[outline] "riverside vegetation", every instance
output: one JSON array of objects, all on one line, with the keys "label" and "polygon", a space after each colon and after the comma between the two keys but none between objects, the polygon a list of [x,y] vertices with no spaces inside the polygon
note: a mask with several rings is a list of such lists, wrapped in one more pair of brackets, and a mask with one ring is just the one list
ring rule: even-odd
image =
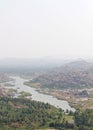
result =
[{"label": "riverside vegetation", "polygon": [[32,101],[28,99],[16,98],[0,97],[0,130],[28,130],[45,129],[49,129],[47,128],[53,129],[51,128],[58,130],[93,130],[93,110],[86,110],[82,112],[81,113],[78,109],[75,113],[71,112],[68,112],[68,110],[66,115],[62,110],[63,109],[58,109],[48,104],[49,103],[45,104],[40,102]]},{"label": "riverside vegetation", "polygon": [[40,102],[32,101],[23,97],[23,96],[19,98],[13,98],[7,97],[3,96],[5,97],[0,97],[0,130],[27,130],[46,129],[65,130],[93,130],[93,110],[88,110],[82,111],[78,110],[74,113],[70,111],[69,113],[68,109],[65,114],[62,109],[58,109],[48,104],[49,103],[45,104]]}]

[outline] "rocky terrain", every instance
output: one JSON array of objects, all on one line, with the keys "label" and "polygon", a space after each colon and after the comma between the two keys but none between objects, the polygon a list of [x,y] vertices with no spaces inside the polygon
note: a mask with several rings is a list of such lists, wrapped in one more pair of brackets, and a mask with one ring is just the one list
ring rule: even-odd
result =
[{"label": "rocky terrain", "polygon": [[82,60],[83,61],[78,61],[69,63],[57,68],[53,69],[52,71],[48,71],[47,73],[41,75],[36,78],[35,78],[30,82],[33,83],[39,83],[42,88],[55,88],[60,89],[75,88],[89,88],[93,87],[93,64]]}]

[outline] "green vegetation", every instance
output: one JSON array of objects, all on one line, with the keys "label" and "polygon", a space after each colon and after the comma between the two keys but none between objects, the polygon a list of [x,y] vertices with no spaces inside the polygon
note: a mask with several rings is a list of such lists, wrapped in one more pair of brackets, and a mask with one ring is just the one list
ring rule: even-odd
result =
[{"label": "green vegetation", "polygon": [[29,99],[32,95],[30,93],[22,91],[21,93],[20,91],[20,95],[17,97],[21,98],[25,98],[29,97]]},{"label": "green vegetation", "polygon": [[78,128],[78,130],[93,130],[93,110],[85,110],[84,112],[80,112],[80,111],[75,112],[74,116],[76,125]]},{"label": "green vegetation", "polygon": [[25,85],[35,88],[40,88],[41,87],[40,83],[31,83],[30,81],[26,81],[25,83],[24,81],[24,85]]},{"label": "green vegetation", "polygon": [[61,109],[58,109],[48,104],[49,103],[45,104],[40,102],[32,101],[28,99],[16,98],[0,97],[0,130],[39,130],[51,130],[49,129],[58,130],[93,130],[93,110],[88,110],[88,109],[81,112],[80,110],[77,110],[75,113],[66,111],[69,114],[65,114]]},{"label": "green vegetation", "polygon": [[61,109],[57,109],[47,103],[47,104],[42,103],[40,102],[32,101],[27,99],[9,98],[5,97],[1,97],[0,100],[0,130],[4,130],[2,129],[9,130],[15,130],[13,129],[20,130],[31,130],[40,129],[51,128],[55,128],[57,129],[62,128],[66,129],[71,128],[73,127],[73,123],[70,122],[74,119],[73,118],[72,116],[68,116],[64,114],[64,113]]}]

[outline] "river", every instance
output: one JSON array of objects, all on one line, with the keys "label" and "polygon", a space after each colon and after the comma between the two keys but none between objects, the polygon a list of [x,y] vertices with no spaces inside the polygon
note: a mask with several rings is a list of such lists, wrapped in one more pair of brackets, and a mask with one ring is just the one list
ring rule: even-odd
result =
[{"label": "river", "polygon": [[23,91],[28,92],[32,94],[32,98],[31,96],[32,100],[33,100],[42,102],[51,104],[52,105],[58,108],[62,108],[65,112],[68,108],[69,112],[71,109],[71,111],[75,111],[75,109],[71,107],[67,101],[61,100],[58,99],[50,95],[42,94],[35,90],[37,89],[30,87],[26,85],[24,85],[24,83],[26,80],[16,76],[17,77],[12,77],[14,80],[13,84],[14,82],[15,85],[13,87],[13,88],[18,90],[18,92],[19,92]]}]

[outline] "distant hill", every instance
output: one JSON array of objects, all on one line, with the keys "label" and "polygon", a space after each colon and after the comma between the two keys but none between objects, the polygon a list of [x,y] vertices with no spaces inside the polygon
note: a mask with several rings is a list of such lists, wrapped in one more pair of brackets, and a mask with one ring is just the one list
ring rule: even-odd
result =
[{"label": "distant hill", "polygon": [[56,88],[83,88],[88,87],[86,88],[93,87],[93,63],[90,63],[83,60],[79,60],[77,61],[71,62],[60,67],[58,67],[49,72],[48,72],[45,74],[41,75],[37,78],[33,79],[33,82],[36,83],[40,83],[41,85],[41,87]]},{"label": "distant hill", "polygon": [[55,58],[49,57],[43,57],[45,58],[40,58],[26,59],[22,58],[24,59],[20,58],[9,58],[1,59],[0,62],[0,72],[12,72],[16,73],[17,72],[22,73],[20,72],[26,73],[37,72],[50,70],[51,69],[62,65],[68,62],[68,60],[63,60]]}]

